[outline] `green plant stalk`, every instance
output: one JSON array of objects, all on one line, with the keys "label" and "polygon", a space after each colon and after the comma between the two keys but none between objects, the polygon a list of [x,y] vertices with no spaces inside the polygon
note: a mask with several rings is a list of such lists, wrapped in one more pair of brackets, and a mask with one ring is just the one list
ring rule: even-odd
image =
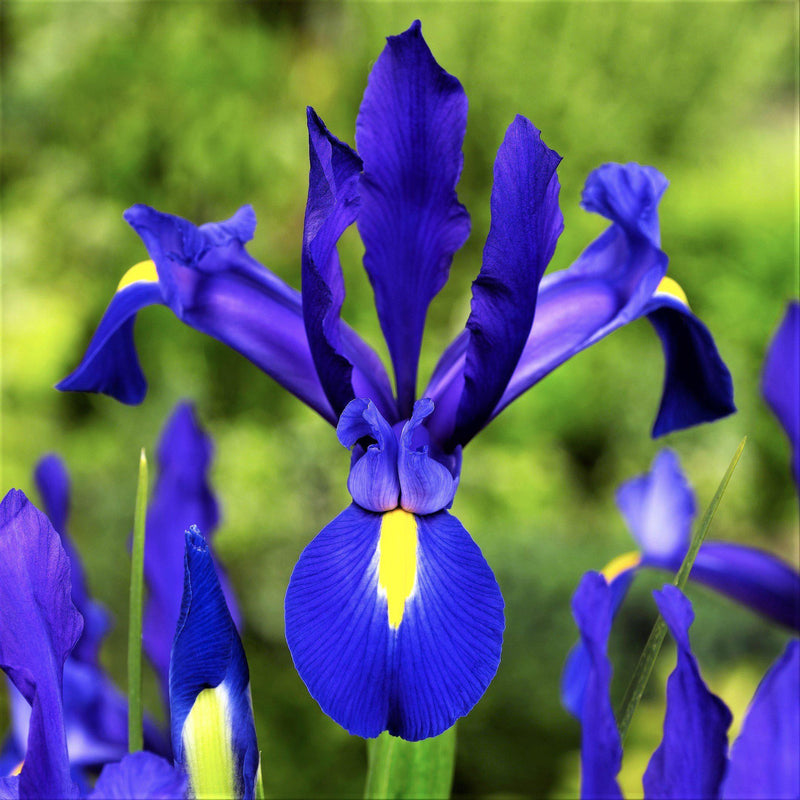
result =
[{"label": "green plant stalk", "polygon": [[456,743],[456,730],[455,725],[439,736],[415,742],[409,742],[383,732],[377,739],[368,741],[368,770],[364,796],[366,800],[395,800],[417,798],[429,798],[433,800],[446,800],[450,795],[453,777]]},{"label": "green plant stalk", "polygon": [[[622,745],[625,740],[631,721],[645,690],[667,632],[667,625],[659,614],[638,662],[625,694],[618,717],[618,728]],[[740,443],[705,513],[674,580],[674,585],[683,591],[700,547],[706,536],[714,516],[740,458],[747,440],[746,435]]]},{"label": "green plant stalk", "polygon": [[134,524],[131,557],[131,569],[129,615],[128,656],[128,751],[133,752],[142,750],[143,744],[142,700],[142,617],[143,595],[143,575],[148,479],[147,461],[143,448],[140,456],[137,491],[135,503]]}]

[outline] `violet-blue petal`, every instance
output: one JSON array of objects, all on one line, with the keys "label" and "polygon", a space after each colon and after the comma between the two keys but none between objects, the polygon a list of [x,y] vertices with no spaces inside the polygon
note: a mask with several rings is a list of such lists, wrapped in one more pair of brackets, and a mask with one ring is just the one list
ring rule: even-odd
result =
[{"label": "violet-blue petal", "polygon": [[[692,581],[705,585],[780,624],[800,632],[800,574],[795,569],[772,554],[754,547],[732,543],[707,541],[701,545],[690,575]],[[662,559],[645,556],[643,566],[660,567],[676,573],[679,568],[685,553],[677,553]]]},{"label": "violet-blue petal", "polygon": [[429,398],[423,398],[415,403],[411,419],[406,422],[401,432],[398,465],[398,472],[400,484],[400,505],[406,510],[420,515],[429,514],[450,507],[458,484],[458,476],[453,474],[447,466],[433,457],[426,430],[422,423],[433,412],[433,403]]},{"label": "violet-blue petal", "polygon": [[32,707],[26,759],[19,778],[20,797],[77,797],[77,790],[71,780],[62,705],[62,675],[64,662],[81,633],[82,620],[71,599],[69,560],[55,531],[46,517],[30,503],[22,492],[12,489],[0,504],[0,666]]},{"label": "violet-blue petal", "polygon": [[237,785],[244,800],[251,800],[254,796],[259,757],[249,689],[249,671],[243,647],[218,580],[209,548],[201,534],[194,528],[185,533],[185,572],[182,605],[174,641],[170,666],[170,720],[173,750],[176,764],[185,765],[183,737],[184,726],[198,696],[204,689],[222,687],[226,694],[230,714],[229,723]]},{"label": "violet-blue petal", "polygon": [[657,455],[649,472],[623,483],[617,490],[616,502],[644,556],[665,557],[676,555],[682,560],[690,541],[691,529],[696,512],[695,495],[682,470],[678,458],[672,450],[664,449]]},{"label": "violet-blue petal", "polygon": [[103,639],[111,626],[110,615],[102,605],[94,601],[89,593],[85,575],[80,557],[68,535],[67,528],[70,500],[69,476],[65,466],[57,455],[49,454],[40,459],[34,471],[34,479],[40,494],[44,510],[56,531],[60,534],[62,545],[70,560],[72,595],[72,600],[83,618],[84,624],[82,633],[71,654],[71,658],[90,664],[99,670],[99,649]]},{"label": "violet-blue petal", "polygon": [[164,303],[163,293],[158,283],[142,281],[137,281],[116,292],[106,310],[81,362],[75,370],[55,386],[62,391],[84,391],[104,393],[123,403],[131,405],[141,403],[146,394],[147,384],[139,362],[134,340],[134,326],[137,313],[147,306]]},{"label": "violet-blue petal", "polygon": [[651,434],[656,437],[704,422],[710,422],[735,412],[732,381],[729,371],[720,356],[713,338],[707,327],[694,315],[685,303],[669,294],[657,292],[643,310],[661,338],[666,364],[665,376],[660,407]]},{"label": "violet-blue petal", "polygon": [[665,585],[663,589],[653,593],[660,611],[677,646],[677,666],[668,679],[663,739],[650,761],[643,777],[645,798],[672,798],[679,800],[690,798],[718,798],[727,762],[727,731],[732,719],[731,713],[722,701],[710,692],[700,676],[699,668],[691,649],[688,632],[694,616],[691,604],[675,586]]},{"label": "violet-blue petal", "polygon": [[93,790],[89,796],[89,800],[129,800],[133,798],[140,800],[184,800],[187,796],[187,778],[185,773],[162,758],[147,752],[136,752],[125,755],[120,762],[106,765],[101,773]]},{"label": "violet-blue petal", "polygon": [[616,778],[621,766],[622,748],[611,705],[610,690],[612,667],[607,655],[607,646],[613,614],[611,591],[604,577],[598,573],[588,572],[582,578],[572,600],[573,615],[581,635],[581,642],[587,651],[590,667],[579,714],[581,725],[581,798],[623,798]]},{"label": "violet-blue petal", "polygon": [[563,229],[563,218],[558,203],[560,184],[555,170],[562,158],[541,141],[541,133],[528,119],[518,115],[507,131],[494,165],[494,180],[491,198],[491,225],[484,250],[481,270],[473,284],[471,311],[466,327],[469,332],[463,392],[459,402],[455,429],[445,449],[467,442],[485,425],[504,392],[526,343],[533,322],[539,283],[555,249],[557,239]]},{"label": "violet-blue petal", "polygon": [[[484,693],[498,666],[504,625],[502,597],[493,575],[478,548],[458,521],[446,512],[418,517],[400,509],[384,514],[370,513],[353,504],[332,521],[304,550],[292,574],[286,597],[286,637],[298,673],[324,712],[353,734],[372,738],[384,731],[411,741],[438,735],[471,709]],[[390,557],[401,553],[385,539],[394,525],[413,535],[400,549],[413,567],[408,584],[401,590],[389,581],[385,587],[380,547],[385,546]]]},{"label": "violet-blue petal", "polygon": [[469,234],[469,216],[454,192],[463,164],[462,144],[466,127],[467,99],[460,82],[437,64],[423,38],[418,20],[405,33],[387,38],[387,44],[372,69],[356,123],[357,149],[364,163],[358,227],[365,246],[364,265],[374,289],[377,311],[395,370],[399,418],[409,418],[416,392],[417,367],[425,319],[430,301],[446,282],[453,255]]},{"label": "violet-blue petal", "polygon": [[[581,639],[573,647],[567,657],[562,672],[560,685],[561,701],[567,711],[580,721],[587,687],[593,667],[592,654]],[[612,623],[629,589],[638,568],[638,562],[612,576],[600,573],[608,581],[611,619]]]},{"label": "violet-blue petal", "polygon": [[796,484],[800,490],[800,302],[792,301],[787,308],[785,315],[771,343],[766,356],[762,377],[762,391],[765,399],[785,430],[792,449],[792,472]]},{"label": "violet-blue petal", "polygon": [[11,776],[9,777],[0,777],[0,800],[19,800],[19,776]]},{"label": "violet-blue petal", "polygon": [[770,668],[758,687],[744,719],[741,731],[732,747],[729,766],[722,788],[722,797],[726,800],[788,800],[800,797],[800,671],[800,641],[794,640],[788,643],[783,653]]},{"label": "violet-blue petal", "polygon": [[359,204],[359,181],[362,163],[354,151],[331,134],[313,109],[307,109],[310,163],[309,188],[304,227],[302,257],[303,312],[306,332],[318,375],[332,408],[337,416],[354,396],[353,366],[357,364],[360,373],[371,376],[370,394],[381,391],[376,401],[382,408],[394,410],[394,401],[388,378],[378,356],[356,336],[345,333],[340,321],[340,314],[345,295],[344,282],[336,248],[337,243],[344,230],[356,220]]},{"label": "violet-blue petal", "polygon": [[398,503],[400,488],[397,469],[397,440],[391,427],[370,400],[356,398],[349,403],[344,410],[337,426],[337,435],[341,444],[349,449],[354,449],[348,481],[348,489],[355,502],[367,510],[379,512],[395,508]]},{"label": "violet-blue petal", "polygon": [[[192,405],[183,401],[177,405],[165,424],[157,449],[158,473],[147,515],[144,572],[148,590],[143,616],[143,646],[159,677],[164,700],[168,702],[169,662],[176,625],[180,614],[184,572],[185,530],[194,524],[200,527],[210,540],[219,522],[218,505],[209,482],[209,473],[214,444],[202,428]],[[226,602],[238,627],[241,618],[234,594],[225,575],[217,565]]]}]

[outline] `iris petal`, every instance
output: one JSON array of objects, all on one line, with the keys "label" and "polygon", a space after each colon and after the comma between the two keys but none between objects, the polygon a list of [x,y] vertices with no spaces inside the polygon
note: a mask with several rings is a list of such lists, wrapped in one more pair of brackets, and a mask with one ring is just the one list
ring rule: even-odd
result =
[{"label": "iris petal", "polygon": [[71,599],[69,560],[56,533],[45,516],[29,502],[22,492],[11,490],[0,504],[0,665],[32,707],[26,759],[19,778],[19,789],[22,796],[47,797],[74,797],[78,792],[70,777],[62,703],[62,678],[64,662],[81,633],[82,620]]},{"label": "iris petal", "polygon": [[776,661],[760,683],[745,717],[741,732],[732,746],[729,768],[722,787],[722,797],[726,800],[781,800],[800,796],[800,691],[800,640],[790,641],[784,652]]},{"label": "iris petal", "polygon": [[680,800],[691,797],[704,798],[718,797],[720,786],[726,768],[727,731],[732,719],[731,713],[722,701],[710,692],[701,677],[689,640],[688,631],[694,617],[690,602],[673,585],[667,585],[660,591],[653,592],[656,602],[677,646],[677,665],[667,682],[667,703],[662,742],[654,753],[643,776],[645,798],[674,798]]},{"label": "iris petal", "polygon": [[467,441],[485,425],[504,391],[519,359],[532,326],[539,283],[555,249],[558,237],[563,229],[563,218],[558,205],[559,183],[555,170],[562,158],[542,142],[540,131],[521,115],[508,128],[495,162],[491,206],[491,226],[484,250],[481,270],[473,284],[471,313],[467,322],[469,342],[464,373],[464,389],[459,402],[452,439],[444,448],[448,450]]},{"label": "iris petal", "polygon": [[766,357],[762,378],[762,391],[765,399],[784,428],[792,446],[792,471],[796,485],[800,488],[800,302],[794,301],[788,307],[784,317],[773,339]]},{"label": "iris petal", "polygon": [[184,729],[199,695],[206,689],[220,689],[228,698],[230,737],[236,769],[236,777],[242,798],[249,800],[254,796],[259,757],[249,691],[249,672],[243,648],[229,611],[215,571],[208,545],[195,529],[186,532],[185,572],[183,600],[172,652],[170,667],[170,704],[172,741],[176,764],[187,765],[187,755],[184,749]]},{"label": "iris petal", "polygon": [[418,361],[425,318],[430,301],[446,282],[452,257],[469,234],[469,215],[457,200],[455,189],[463,163],[461,148],[466,126],[467,100],[460,82],[437,65],[421,34],[419,21],[414,23],[406,33],[388,38],[387,45],[372,69],[356,123],[357,148],[364,162],[358,227],[365,246],[364,265],[374,288],[377,311],[396,374],[399,419],[409,417],[415,397]]},{"label": "iris petal", "polygon": [[102,771],[92,792],[89,796],[89,800],[127,800],[134,797],[140,800],[182,800],[186,797],[187,779],[183,771],[174,767],[164,759],[147,752],[136,752],[127,755],[118,763],[108,764]]},{"label": "iris petal", "polygon": [[[502,597],[491,571],[474,542],[456,519],[445,512],[419,517],[399,509],[381,516],[352,505],[328,525],[304,550],[292,575],[286,597],[286,636],[297,670],[312,695],[326,713],[353,734],[372,738],[385,730],[410,741],[437,735],[448,728],[480,699],[498,667],[504,623]],[[398,572],[397,564],[404,549],[406,566]],[[391,562],[381,564],[382,550]],[[415,529],[416,539],[406,535]]]},{"label": "iris petal", "polygon": [[581,798],[623,798],[617,780],[622,760],[622,747],[611,704],[610,687],[612,668],[607,655],[607,646],[613,614],[611,593],[604,577],[598,573],[590,572],[584,575],[572,600],[573,615],[579,630],[589,666],[578,714],[581,724]]}]

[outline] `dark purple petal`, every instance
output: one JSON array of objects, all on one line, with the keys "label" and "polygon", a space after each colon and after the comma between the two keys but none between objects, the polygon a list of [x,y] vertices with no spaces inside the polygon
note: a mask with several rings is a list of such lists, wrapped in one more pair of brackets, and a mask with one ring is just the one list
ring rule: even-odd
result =
[{"label": "dark purple petal", "polygon": [[[192,525],[201,526],[210,539],[219,522],[219,510],[208,479],[213,450],[212,439],[202,430],[191,403],[179,403],[165,425],[158,446],[158,474],[147,516],[144,571],[148,592],[143,615],[143,646],[159,677],[164,698],[168,702],[169,668],[170,654],[181,606],[184,572],[185,530]],[[240,617],[233,593],[224,577],[222,583],[228,604],[238,626]]]},{"label": "dark purple petal", "polygon": [[139,404],[144,398],[147,387],[135,347],[133,331],[137,313],[147,306],[164,303],[162,290],[158,283],[140,280],[117,291],[107,308],[80,364],[73,372],[55,386],[62,391],[83,391],[104,393],[126,404]]},{"label": "dark purple petal", "polygon": [[486,424],[505,389],[526,343],[533,322],[539,283],[555,249],[558,237],[563,229],[563,218],[558,205],[559,184],[556,169],[562,158],[542,142],[540,131],[521,115],[508,128],[495,162],[491,206],[491,225],[484,251],[482,268],[472,287],[471,313],[466,325],[469,335],[463,392],[459,403],[455,429],[444,449],[449,450],[467,441]]},{"label": "dark purple petal", "polygon": [[[690,580],[703,584],[760,613],[772,620],[800,632],[800,574],[793,568],[770,553],[749,546],[723,542],[704,542],[701,546],[690,574]],[[643,566],[659,567],[675,572],[679,569],[684,553],[677,553],[664,559],[645,557]]]},{"label": "dark purple petal", "polygon": [[0,665],[32,707],[26,759],[19,780],[20,795],[24,797],[73,797],[78,793],[70,777],[62,704],[62,675],[64,662],[81,634],[82,620],[71,599],[69,560],[61,545],[60,539],[47,518],[30,503],[22,492],[12,489],[0,504]]},{"label": "dark purple petal", "polygon": [[762,378],[762,391],[766,401],[784,428],[792,448],[792,471],[796,485],[800,488],[800,302],[793,301],[789,305],[779,328],[772,341],[765,360]]},{"label": "dark purple petal", "polygon": [[348,489],[355,502],[368,511],[382,512],[394,508],[398,505],[400,486],[397,471],[397,440],[391,427],[370,400],[354,399],[344,409],[337,428],[337,435],[342,446],[354,449],[348,480]]},{"label": "dark purple petal", "polygon": [[92,792],[89,796],[89,800],[129,800],[133,798],[140,800],[184,800],[187,795],[187,777],[181,769],[174,767],[166,760],[147,752],[137,752],[126,755],[119,763],[109,764],[102,771]]},{"label": "dark purple petal", "polygon": [[353,379],[353,364],[372,379],[370,395],[378,388],[381,396],[374,398],[380,407],[394,409],[391,387],[383,367],[375,352],[354,335],[342,336],[340,313],[345,294],[344,282],[336,248],[337,243],[344,230],[356,220],[359,204],[358,185],[362,164],[355,152],[331,134],[314,111],[308,108],[308,121],[310,164],[309,189],[305,218],[302,255],[303,314],[311,352],[320,380],[337,417],[354,396]]},{"label": "dark purple petal", "polygon": [[627,481],[618,488],[616,495],[616,502],[645,557],[665,558],[674,555],[681,561],[690,543],[691,529],[696,512],[696,506],[694,493],[681,469],[677,456],[672,451],[664,449],[657,455],[650,472]]},{"label": "dark purple petal", "polygon": [[454,475],[446,465],[433,458],[427,436],[427,430],[421,425],[434,409],[431,399],[424,398],[415,403],[411,419],[403,426],[400,443],[398,466],[400,486],[400,506],[406,510],[421,515],[434,513],[451,506],[458,483],[458,472]]},{"label": "dark purple petal", "polygon": [[710,692],[702,679],[690,645],[688,631],[694,617],[690,602],[673,585],[667,585],[660,591],[654,591],[654,598],[677,646],[677,666],[668,679],[667,690],[667,703],[662,742],[651,758],[643,778],[645,798],[674,798],[678,800],[689,798],[718,798],[727,759],[727,731],[732,719],[731,713],[722,701]]},{"label": "dark purple petal", "polygon": [[760,683],[745,717],[741,732],[732,747],[728,771],[723,784],[722,793],[723,800],[788,800],[800,797],[800,671],[800,640],[790,641],[784,652],[776,661]]},{"label": "dark purple petal", "polygon": [[621,767],[622,747],[611,704],[610,691],[612,668],[607,655],[607,645],[613,614],[611,592],[604,576],[590,571],[584,575],[572,600],[573,615],[581,635],[581,642],[587,653],[590,666],[579,711],[581,726],[581,798],[623,798],[616,777]]},{"label": "dark purple petal", "polygon": [[249,688],[249,671],[243,647],[221,589],[207,543],[194,527],[186,532],[185,572],[182,604],[171,656],[170,671],[170,706],[172,743],[176,764],[186,766],[187,762],[183,739],[184,729],[198,695],[205,689],[219,689],[224,693],[230,714],[227,723],[230,727],[228,733],[236,772],[235,781],[244,800],[253,800],[259,759]]},{"label": "dark purple petal", "polygon": [[85,575],[79,555],[67,533],[67,523],[70,499],[69,477],[63,462],[53,453],[39,460],[34,472],[34,479],[40,494],[45,512],[61,538],[62,545],[70,560],[72,593],[72,600],[84,620],[84,626],[80,639],[73,649],[71,658],[99,667],[99,649],[103,639],[111,626],[110,615],[103,606],[92,599],[89,593]]},{"label": "dark purple petal", "polygon": [[660,406],[652,433],[656,437],[704,422],[710,422],[735,412],[732,378],[718,352],[712,336],[705,325],[695,316],[684,302],[669,294],[657,292],[645,308],[644,312],[656,330],[662,342],[666,364],[665,378]]},{"label": "dark purple petal", "polygon": [[419,22],[415,22],[404,34],[387,38],[387,45],[372,69],[356,124],[357,148],[364,162],[358,227],[366,249],[364,264],[374,288],[377,310],[396,374],[399,418],[409,418],[415,397],[418,360],[426,314],[430,301],[446,282],[452,257],[469,234],[469,216],[454,193],[464,160],[461,150],[466,125],[467,99],[458,80],[444,71],[435,61],[422,36]]}]

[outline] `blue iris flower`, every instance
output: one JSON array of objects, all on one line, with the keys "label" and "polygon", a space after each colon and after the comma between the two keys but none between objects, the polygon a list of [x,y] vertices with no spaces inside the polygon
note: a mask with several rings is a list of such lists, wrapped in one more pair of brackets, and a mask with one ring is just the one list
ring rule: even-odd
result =
[{"label": "blue iris flower", "polygon": [[[286,601],[286,636],[297,670],[322,709],[352,733],[372,738],[384,730],[412,741],[441,733],[478,701],[498,667],[504,626],[503,601],[494,576],[468,533],[448,511],[459,481],[462,448],[508,404],[572,356],[634,319],[647,316],[662,340],[667,365],[662,399],[653,430],[656,436],[734,412],[731,378],[706,327],[694,316],[678,283],[666,276],[667,256],[661,251],[657,207],[668,182],[657,170],[635,164],[602,166],[588,177],[582,206],[610,220],[610,226],[569,269],[543,276],[563,226],[556,169],[561,157],[545,145],[533,124],[520,115],[509,125],[495,161],[490,227],[465,329],[443,353],[420,400],[417,396],[417,368],[428,305],[447,280],[452,257],[468,236],[470,220],[455,191],[462,167],[467,101],[461,84],[436,63],[416,21],[407,32],[391,38],[372,69],[356,124],[357,152],[330,133],[314,110],[308,109],[310,176],[301,252],[302,296],[254,260],[244,248],[256,229],[253,210],[245,206],[227,222],[199,226],[138,204],[125,213],[151,255],[124,275],[79,367],[59,384],[61,390],[103,392],[127,403],[140,403],[147,390],[132,338],[136,314],[147,305],[165,304],[185,323],[235,348],[336,427],[340,442],[353,451],[348,486],[354,502],[306,547],[290,580]],[[365,246],[364,262],[394,370],[395,392],[377,355],[340,317],[345,285],[336,246],[345,229],[355,222]]]},{"label": "blue iris flower", "polygon": [[[0,666],[31,708],[24,760],[12,776],[0,778],[0,798],[12,800],[31,798],[110,798],[186,798],[188,790],[205,797],[198,787],[216,789],[215,796],[254,798],[259,761],[249,690],[249,675],[243,649],[216,574],[207,544],[196,528],[187,533],[182,606],[173,646],[170,670],[170,714],[175,765],[152,752],[114,753],[119,762],[106,763],[93,790],[89,791],[75,783],[72,777],[65,664],[82,636],[83,618],[73,602],[69,557],[49,520],[19,491],[12,489],[0,504]],[[209,754],[216,755],[223,768],[222,776],[212,770],[211,784],[205,783]]]},{"label": "blue iris flower", "polygon": [[[653,595],[677,647],[677,666],[668,680],[666,712],[661,743],[652,756],[643,777],[644,798],[660,798],[718,800],[767,798],[775,800],[800,797],[800,694],[800,640],[792,640],[761,681],[752,700],[740,733],[728,754],[727,730],[733,717],[721,699],[712,694],[703,681],[691,648],[688,631],[694,616],[690,602],[675,586],[667,585]],[[600,573],[586,573],[573,597],[573,611],[588,658],[588,681],[577,713],[581,723],[581,798],[623,798],[617,780],[622,758],[622,748],[610,700],[611,665],[607,656],[607,643],[614,611],[614,592]]]}]

